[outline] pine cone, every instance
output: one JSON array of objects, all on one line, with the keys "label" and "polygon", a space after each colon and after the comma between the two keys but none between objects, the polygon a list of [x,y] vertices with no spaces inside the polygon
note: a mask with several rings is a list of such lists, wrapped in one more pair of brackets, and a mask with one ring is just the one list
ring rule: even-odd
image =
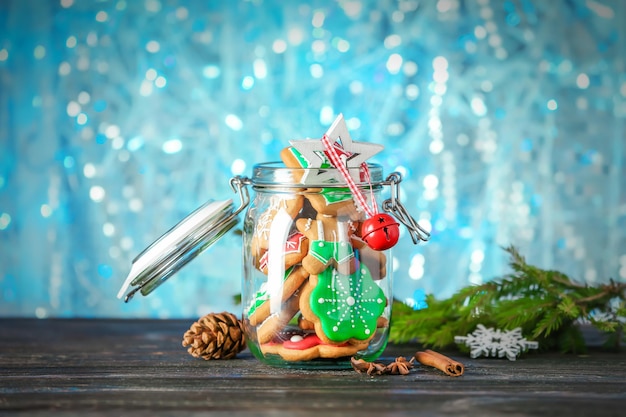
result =
[{"label": "pine cone", "polygon": [[221,313],[211,313],[204,316],[194,323],[184,334],[182,344],[185,347],[189,346],[188,351],[193,357],[201,357],[206,360],[215,359],[232,359],[245,348],[245,339],[243,331],[243,325],[233,313],[223,312]]}]

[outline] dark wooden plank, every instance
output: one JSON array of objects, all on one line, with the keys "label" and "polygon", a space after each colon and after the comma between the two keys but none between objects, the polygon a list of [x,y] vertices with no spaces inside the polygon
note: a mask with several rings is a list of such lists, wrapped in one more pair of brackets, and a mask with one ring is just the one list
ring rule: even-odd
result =
[{"label": "dark wooden plank", "polygon": [[[0,414],[21,415],[201,415],[208,412],[212,415],[245,416],[260,415],[285,416],[314,415],[463,415],[476,416],[501,415],[600,416],[623,415],[626,402],[626,355],[595,351],[583,356],[538,353],[528,354],[516,361],[483,358],[470,359],[457,352],[444,352],[466,364],[466,374],[459,378],[451,378],[434,369],[418,366],[408,376],[387,376],[369,377],[350,370],[308,371],[272,368],[259,363],[246,350],[237,359],[226,361],[206,361],[192,358],[181,345],[182,335],[192,320],[68,320],[0,319]],[[389,363],[397,356],[411,356],[418,346],[390,346],[380,361]]]}]

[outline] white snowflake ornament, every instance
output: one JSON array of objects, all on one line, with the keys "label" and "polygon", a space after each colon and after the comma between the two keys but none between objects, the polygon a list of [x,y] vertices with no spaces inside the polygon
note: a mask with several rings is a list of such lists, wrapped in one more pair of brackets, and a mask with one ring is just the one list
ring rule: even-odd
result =
[{"label": "white snowflake ornament", "polygon": [[483,324],[478,324],[476,330],[466,336],[455,336],[455,343],[467,345],[471,350],[470,354],[471,358],[476,358],[480,356],[493,357],[497,357],[501,358],[505,356],[511,361],[515,361],[517,357],[520,353],[529,349],[538,349],[538,342],[532,341],[527,341],[522,335],[522,330],[520,327],[507,331],[501,331],[500,329],[486,328]]}]

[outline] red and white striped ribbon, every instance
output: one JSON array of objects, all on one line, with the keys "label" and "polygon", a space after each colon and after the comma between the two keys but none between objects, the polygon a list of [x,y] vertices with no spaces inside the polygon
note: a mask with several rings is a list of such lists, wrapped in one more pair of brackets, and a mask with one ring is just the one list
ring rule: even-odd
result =
[{"label": "red and white striped ribbon", "polygon": [[[356,184],[350,174],[347,167],[346,160],[342,159],[342,155],[345,159],[347,156],[344,151],[340,157],[335,146],[331,142],[328,136],[325,135],[321,138],[325,148],[326,154],[329,158],[331,163],[336,167],[347,184],[353,195],[353,197],[357,205],[370,217],[375,216],[377,210],[374,210],[368,206],[366,199],[362,192]],[[363,162],[360,167],[365,175],[365,179],[370,183],[370,177],[367,163]],[[376,202],[372,195],[372,203],[375,207]]]}]

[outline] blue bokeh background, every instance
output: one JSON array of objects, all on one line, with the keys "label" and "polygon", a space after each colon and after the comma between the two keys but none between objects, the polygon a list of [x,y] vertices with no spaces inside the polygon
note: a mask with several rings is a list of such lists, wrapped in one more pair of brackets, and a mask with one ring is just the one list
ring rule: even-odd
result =
[{"label": "blue bokeh background", "polygon": [[137,297],[126,305],[115,297],[136,254],[205,200],[233,198],[227,181],[235,174],[250,175],[253,163],[274,160],[290,139],[321,136],[338,113],[344,114],[354,140],[382,143],[386,149],[374,158],[389,171],[403,172],[402,199],[412,214],[434,232],[430,243],[414,246],[406,233],[394,251],[394,294],[404,300],[418,288],[442,298],[463,286],[490,280],[509,271],[502,246],[516,245],[531,263],[559,270],[590,284],[626,279],[626,2],[619,0],[388,0],[362,1],[3,0],[0,11],[0,315],[43,317],[195,317],[212,311],[239,310],[232,298],[241,291],[241,237],[230,234],[148,297]]}]

